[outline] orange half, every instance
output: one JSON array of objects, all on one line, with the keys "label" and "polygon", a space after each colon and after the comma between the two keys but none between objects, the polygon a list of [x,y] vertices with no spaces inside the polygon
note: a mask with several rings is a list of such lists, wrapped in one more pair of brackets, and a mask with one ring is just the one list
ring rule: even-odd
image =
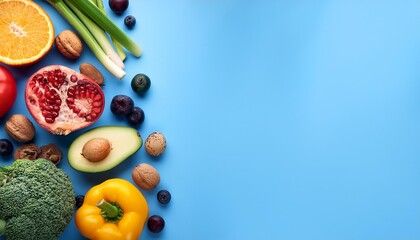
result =
[{"label": "orange half", "polygon": [[52,46],[54,39],[54,27],[49,16],[39,5],[32,1],[24,0],[0,0],[0,62],[13,66],[20,66],[29,65],[35,63],[48,53]]}]

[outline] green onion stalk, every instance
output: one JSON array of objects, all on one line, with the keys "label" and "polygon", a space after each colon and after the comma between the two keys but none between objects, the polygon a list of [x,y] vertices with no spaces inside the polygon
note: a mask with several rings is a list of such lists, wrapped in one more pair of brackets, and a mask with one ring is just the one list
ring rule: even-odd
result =
[{"label": "green onion stalk", "polygon": [[[110,72],[119,79],[123,78],[126,74],[122,68],[121,68],[110,59],[84,24],[78,17],[69,7],[63,0],[45,0],[57,10],[69,23],[79,34],[97,58],[104,66]],[[90,1],[82,0],[85,1],[90,3]]]},{"label": "green onion stalk", "polygon": [[[115,40],[115,38],[111,36],[111,40],[114,46],[118,56],[120,57],[121,61],[125,61],[126,57],[127,57],[123,49],[123,48],[119,42]],[[96,5],[102,12],[106,14],[105,8],[104,7],[103,0],[96,0]]]},{"label": "green onion stalk", "polygon": [[[72,3],[82,12],[91,19],[100,27],[123,46],[127,50],[131,53],[136,57],[140,57],[142,53],[140,46],[135,42],[123,31],[103,12],[100,8],[90,1],[86,0],[67,0]],[[57,2],[58,0],[46,0],[49,1],[53,1]]]},{"label": "green onion stalk", "polygon": [[63,0],[78,17],[84,24],[97,41],[107,56],[117,65],[122,69],[124,69],[124,64],[118,55],[115,51],[104,30],[103,30],[99,27],[90,19],[75,7],[72,3],[67,0]]}]

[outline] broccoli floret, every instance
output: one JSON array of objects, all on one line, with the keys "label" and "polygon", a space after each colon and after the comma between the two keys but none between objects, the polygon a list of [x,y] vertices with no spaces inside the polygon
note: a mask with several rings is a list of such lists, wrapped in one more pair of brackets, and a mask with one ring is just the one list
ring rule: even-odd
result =
[{"label": "broccoli floret", "polygon": [[58,239],[70,221],[74,210],[75,198],[75,193],[71,182],[67,174],[49,161],[44,159],[38,159],[36,160],[17,160],[10,166],[0,168],[0,235],[5,235],[8,240],[20,240],[33,239],[44,240]]}]

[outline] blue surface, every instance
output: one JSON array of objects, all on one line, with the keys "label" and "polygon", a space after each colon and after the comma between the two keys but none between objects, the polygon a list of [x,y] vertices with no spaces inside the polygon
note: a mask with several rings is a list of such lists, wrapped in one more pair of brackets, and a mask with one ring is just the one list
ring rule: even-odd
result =
[{"label": "blue surface", "polygon": [[[32,67],[11,70],[16,74],[20,94],[11,113],[28,114],[23,97],[24,84],[28,76],[41,67],[50,64],[62,64],[77,69],[82,61],[95,63],[106,76],[105,94],[108,100],[114,95],[122,93],[132,96],[145,111],[146,120],[139,130],[144,138],[153,131],[162,131],[167,138],[168,148],[162,157],[154,160],[146,154],[143,148],[123,164],[108,172],[100,174],[85,174],[71,169],[65,160],[61,166],[73,180],[77,194],[83,194],[92,186],[114,176],[131,180],[131,170],[136,163],[145,162],[154,165],[161,173],[161,185],[155,190],[144,193],[150,205],[150,213],[162,215],[166,221],[165,231],[154,235],[146,229],[140,239],[227,240],[237,239],[342,240],[371,240],[420,239],[420,67],[420,1],[371,1],[351,0],[288,1],[282,0],[251,1],[228,0],[198,1],[141,0],[131,2],[127,13],[137,17],[137,26],[128,32],[143,48],[144,54],[139,60],[129,56],[126,62],[127,77],[121,81],[112,78],[97,62],[86,47],[81,59],[75,62],[65,60],[53,49],[44,60]],[[153,82],[150,91],[143,99],[135,95],[129,85],[131,77],[139,72],[147,73]],[[59,142],[64,151],[80,131],[67,137],[53,136],[38,128],[36,143]],[[43,1],[39,1],[53,18],[57,33],[69,27],[53,9]],[[169,206],[160,206],[155,199],[156,191],[164,188],[171,191],[173,198]],[[128,125],[110,114],[108,101],[104,114],[94,126],[115,124]],[[82,239],[72,221],[61,239]],[[110,15],[123,28],[123,16]],[[6,136],[2,128],[0,136]]]}]

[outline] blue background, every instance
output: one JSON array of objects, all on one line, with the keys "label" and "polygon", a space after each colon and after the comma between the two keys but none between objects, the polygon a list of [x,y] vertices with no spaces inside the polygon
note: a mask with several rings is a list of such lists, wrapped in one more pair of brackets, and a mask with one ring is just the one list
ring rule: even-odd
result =
[{"label": "blue background", "polygon": [[[127,76],[120,82],[105,71],[87,47],[78,61],[65,60],[54,47],[45,59],[33,66],[20,69],[11,68],[18,83],[19,96],[9,115],[16,113],[29,114],[24,104],[23,94],[26,78],[44,65],[61,64],[77,69],[81,62],[92,62],[105,74],[107,106],[100,120],[92,127],[106,125],[128,125],[126,121],[116,118],[109,110],[110,99],[117,94],[129,94],[146,113],[146,121],[138,128],[143,138],[154,131],[164,132],[168,144],[166,152],[157,159],[149,157],[142,148],[122,164],[108,172],[97,174],[82,173],[71,169],[65,159],[60,165],[72,178],[77,194],[83,194],[91,187],[109,178],[120,177],[131,181],[131,170],[138,163],[145,162],[155,166],[161,174],[161,184],[154,191],[143,191],[150,205],[150,214],[159,214],[166,220],[164,232],[155,235],[145,229],[141,239],[226,240],[237,239],[348,240],[420,239],[420,67],[420,2],[412,0],[367,1],[357,0],[297,0],[293,1],[277,0],[223,0],[201,1],[139,0],[130,2],[129,9],[121,16],[108,13],[124,30],[123,17],[132,13],[137,19],[137,26],[126,32],[142,46],[144,53],[140,60],[128,55],[126,62]],[[83,131],[76,132],[67,137],[54,136],[37,127],[36,143],[40,145],[58,141],[65,153],[71,141]],[[152,79],[152,87],[145,97],[138,97],[130,88],[131,77],[140,72],[147,74]],[[70,27],[53,8],[43,1],[38,1],[53,19],[57,34]],[[159,189],[169,189],[173,198],[169,206],[161,206],[155,198]],[[61,239],[82,239],[72,220]],[[3,128],[6,117],[1,120],[0,137],[6,137]]]}]

